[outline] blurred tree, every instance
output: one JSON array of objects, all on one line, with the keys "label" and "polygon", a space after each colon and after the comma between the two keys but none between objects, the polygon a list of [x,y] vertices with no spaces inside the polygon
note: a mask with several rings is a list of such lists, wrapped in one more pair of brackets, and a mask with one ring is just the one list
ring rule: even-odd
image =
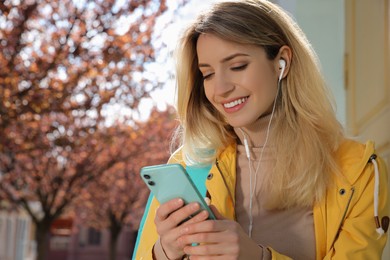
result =
[{"label": "blurred tree", "polygon": [[91,183],[83,192],[76,205],[76,214],[83,225],[94,227],[96,229],[108,229],[110,233],[109,255],[108,260],[116,260],[117,244],[118,238],[124,226],[129,226],[135,230],[137,229],[141,218],[149,191],[141,179],[139,175],[140,168],[147,165],[159,164],[166,163],[169,157],[169,141],[176,125],[175,116],[173,108],[169,108],[165,112],[160,112],[153,110],[147,122],[143,123],[139,123],[134,127],[130,127],[126,126],[109,128],[110,136],[114,136],[112,150],[108,156],[114,157],[119,156],[131,158],[130,160],[118,162],[111,168],[105,171],[98,181]]},{"label": "blurred tree", "polygon": [[46,0],[32,0],[26,1],[8,0],[0,2],[0,191],[1,196],[25,209],[30,215],[36,226],[37,260],[44,260],[47,249],[47,235],[52,222],[63,213],[80,193],[90,182],[122,161],[128,161],[130,154],[122,154],[112,148],[113,137],[111,132],[105,130],[107,117],[118,117],[109,113],[109,106],[117,104],[133,109],[137,108],[139,101],[160,84],[142,78],[145,63],[153,62],[155,53],[151,43],[153,27],[157,19],[167,8],[164,0],[125,1],[105,0],[83,0],[79,1],[67,0],[56,1]]}]

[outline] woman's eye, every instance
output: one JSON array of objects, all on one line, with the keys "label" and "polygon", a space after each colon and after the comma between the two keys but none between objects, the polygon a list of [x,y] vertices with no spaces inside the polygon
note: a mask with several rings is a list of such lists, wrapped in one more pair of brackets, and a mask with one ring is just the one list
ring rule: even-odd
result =
[{"label": "woman's eye", "polygon": [[214,73],[208,73],[210,74],[203,75],[203,80],[206,80],[210,78]]},{"label": "woman's eye", "polygon": [[232,66],[231,70],[236,71],[240,71],[245,69],[248,65],[249,64],[244,64],[239,66],[233,67]]}]

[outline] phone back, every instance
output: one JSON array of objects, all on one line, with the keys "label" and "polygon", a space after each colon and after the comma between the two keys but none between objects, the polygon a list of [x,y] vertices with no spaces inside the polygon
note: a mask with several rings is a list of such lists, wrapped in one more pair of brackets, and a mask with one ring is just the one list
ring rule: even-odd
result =
[{"label": "phone back", "polygon": [[201,195],[198,192],[188,174],[182,166],[178,164],[168,164],[162,165],[148,166],[141,169],[141,175],[145,182],[149,187],[153,194],[159,201],[161,204],[175,198],[182,198],[186,204],[191,202],[195,199]]},{"label": "phone back", "polygon": [[182,165],[178,164],[166,164],[162,165],[147,166],[142,168],[140,173],[142,178],[158,201],[164,203],[175,198],[182,198],[185,204],[193,202],[198,202],[203,210],[207,210],[211,219],[215,219],[215,217],[199,192],[188,174]]}]

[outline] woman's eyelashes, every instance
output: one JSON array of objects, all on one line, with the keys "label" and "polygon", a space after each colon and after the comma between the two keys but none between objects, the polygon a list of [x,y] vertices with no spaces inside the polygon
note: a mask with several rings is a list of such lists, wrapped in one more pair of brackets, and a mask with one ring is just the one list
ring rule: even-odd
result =
[{"label": "woman's eyelashes", "polygon": [[232,67],[231,70],[234,71],[239,71],[243,70],[247,68],[248,64],[243,64],[241,65]]},{"label": "woman's eyelashes", "polygon": [[206,80],[210,78],[214,73],[210,73],[203,75],[203,80]]},{"label": "woman's eyelashes", "polygon": [[[246,69],[248,65],[248,63],[244,64],[238,66],[234,66],[229,69],[232,71],[241,71]],[[203,74],[203,80],[206,80],[211,78],[215,73],[213,72],[209,73],[207,73]]]}]

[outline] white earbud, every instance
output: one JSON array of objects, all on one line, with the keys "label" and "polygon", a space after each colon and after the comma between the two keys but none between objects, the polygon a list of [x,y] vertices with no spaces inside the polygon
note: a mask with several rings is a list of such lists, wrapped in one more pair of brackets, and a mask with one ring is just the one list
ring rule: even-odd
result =
[{"label": "white earbud", "polygon": [[284,59],[280,59],[279,61],[279,65],[281,70],[279,77],[279,81],[282,79],[286,65],[286,61]]},{"label": "white earbud", "polygon": [[238,128],[241,132],[243,135],[244,141],[244,145],[246,153],[246,155],[249,161],[250,159],[250,153],[249,146],[246,136],[245,132],[240,128]]},{"label": "white earbud", "polygon": [[250,152],[248,142],[244,134],[244,143],[246,154],[248,159],[250,159]]}]

